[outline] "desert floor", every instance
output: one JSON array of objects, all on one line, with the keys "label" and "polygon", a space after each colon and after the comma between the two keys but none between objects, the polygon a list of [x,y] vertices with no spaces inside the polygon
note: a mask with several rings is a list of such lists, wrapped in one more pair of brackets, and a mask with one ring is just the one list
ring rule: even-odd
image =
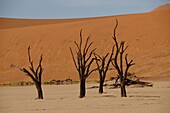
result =
[{"label": "desert floor", "polygon": [[[170,81],[165,81],[161,82],[154,82],[154,87],[148,87],[140,88],[128,87],[127,90],[128,98],[120,98],[120,89],[113,89],[105,88],[105,93],[101,95],[98,93],[98,89],[87,89],[87,94],[85,98],[81,99],[78,97],[79,89],[79,84],[69,85],[51,85],[53,86],[47,85],[43,86],[44,93],[45,99],[43,100],[33,100],[36,96],[36,91],[34,86],[11,87],[0,87],[0,113],[170,113]],[[98,84],[87,83],[87,88]]]}]

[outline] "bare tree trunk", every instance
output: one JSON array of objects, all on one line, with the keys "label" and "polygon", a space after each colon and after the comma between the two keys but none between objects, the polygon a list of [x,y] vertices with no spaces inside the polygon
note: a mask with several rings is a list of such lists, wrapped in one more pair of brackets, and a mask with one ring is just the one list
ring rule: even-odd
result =
[{"label": "bare tree trunk", "polygon": [[81,80],[80,78],[80,93],[79,97],[81,98],[85,97],[86,91],[85,83],[86,79],[82,78]]},{"label": "bare tree trunk", "polygon": [[37,99],[43,99],[43,93],[41,85],[42,84],[38,82],[34,85],[36,85],[36,90],[37,88],[38,95]]},{"label": "bare tree trunk", "polygon": [[125,85],[123,84],[121,84],[121,97],[127,97],[126,92]]},{"label": "bare tree trunk", "polygon": [[99,89],[99,94],[102,94],[103,92],[103,87],[104,81],[100,76],[100,80]]},{"label": "bare tree trunk", "polygon": [[127,97],[126,93],[125,82],[126,81],[122,80],[120,81],[121,93],[121,97]]}]

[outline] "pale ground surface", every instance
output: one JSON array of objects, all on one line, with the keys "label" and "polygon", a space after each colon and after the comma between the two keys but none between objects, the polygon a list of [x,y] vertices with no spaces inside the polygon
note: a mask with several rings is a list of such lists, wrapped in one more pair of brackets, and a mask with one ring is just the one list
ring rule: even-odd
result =
[{"label": "pale ground surface", "polygon": [[[170,82],[165,81],[163,82],[158,82],[154,83],[154,87],[136,88],[127,88],[128,96],[127,98],[120,98],[120,89],[111,89],[105,88],[105,94],[101,95],[97,93],[98,89],[87,89],[87,94],[85,98],[81,99],[78,98],[79,88],[79,84],[73,85],[48,86],[43,86],[45,99],[43,100],[34,100],[36,94],[34,86],[12,87],[0,87],[0,113],[170,113]],[[90,86],[96,85],[98,84],[88,84],[88,88]]]}]

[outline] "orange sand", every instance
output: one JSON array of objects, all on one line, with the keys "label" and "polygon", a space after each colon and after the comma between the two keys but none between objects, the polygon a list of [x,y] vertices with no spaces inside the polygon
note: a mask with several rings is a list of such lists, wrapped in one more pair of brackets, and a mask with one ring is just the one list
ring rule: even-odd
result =
[{"label": "orange sand", "polygon": [[[115,16],[111,16],[109,17],[92,18],[80,19],[64,19],[40,20],[20,19],[16,19],[0,18],[0,83],[5,82],[10,82],[22,80],[29,80],[31,79],[23,74],[23,73],[16,69],[11,69],[9,65],[14,64],[28,68],[29,63],[27,56],[27,48],[30,44],[31,48],[31,52],[34,63],[38,64],[39,57],[42,52],[44,57],[43,64],[44,70],[43,77],[43,81],[48,81],[54,79],[65,79],[67,78],[78,79],[78,76],[71,58],[69,47],[76,48],[73,42],[74,40],[79,41],[79,33],[80,29],[83,29],[83,33],[84,39],[91,33],[91,41],[94,41],[94,45],[92,46],[97,48],[96,52],[100,54],[105,54],[110,51],[113,43],[112,38],[113,31],[115,24]],[[158,78],[164,80],[170,80],[170,14],[170,6],[169,4],[156,9],[152,12],[140,14],[136,14],[116,16],[119,22],[119,25],[117,31],[117,36],[118,40],[125,40],[129,47],[127,52],[129,53],[129,59],[133,59],[136,65],[131,68],[130,72],[135,72],[137,76],[151,77]],[[98,78],[98,73],[94,73],[89,77],[92,79]],[[113,75],[116,73],[114,71],[109,71],[108,77]]]}]

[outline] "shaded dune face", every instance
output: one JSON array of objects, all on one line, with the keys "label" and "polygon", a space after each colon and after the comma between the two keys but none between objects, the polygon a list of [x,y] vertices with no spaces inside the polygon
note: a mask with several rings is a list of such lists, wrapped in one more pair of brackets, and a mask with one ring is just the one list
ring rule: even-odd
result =
[{"label": "shaded dune face", "polygon": [[[75,48],[74,41],[79,41],[79,35],[80,29],[83,29],[83,41],[91,33],[91,41],[94,41],[93,48],[97,48],[96,53],[103,55],[110,51],[113,44],[112,36],[115,23],[115,19],[114,15],[109,17],[92,18],[78,19],[64,19],[42,20],[20,19],[13,19],[1,18],[0,21],[1,26],[0,31],[0,82],[12,82],[22,80],[31,80],[17,69],[11,69],[9,65],[14,64],[28,68],[29,65],[27,53],[27,48],[30,44],[31,48],[31,55],[35,65],[38,65],[38,61],[41,53],[42,53],[44,58],[42,63],[44,70],[43,77],[43,81],[48,81],[54,79],[68,79],[66,78],[78,79],[78,74],[74,66],[69,49],[69,47]],[[117,37],[118,41],[125,40],[127,45],[130,45],[127,51],[129,54],[129,59],[133,59],[136,64],[130,70],[131,72],[135,72],[137,76],[142,77],[153,77],[161,79],[170,79],[170,32],[169,28],[170,24],[169,22],[170,18],[170,9],[163,10],[159,10],[148,13],[128,15],[116,16],[119,22],[119,25],[117,31]],[[98,79],[98,73],[96,72],[89,77],[89,79]],[[108,77],[117,75],[115,71],[109,71],[107,78]]]}]

